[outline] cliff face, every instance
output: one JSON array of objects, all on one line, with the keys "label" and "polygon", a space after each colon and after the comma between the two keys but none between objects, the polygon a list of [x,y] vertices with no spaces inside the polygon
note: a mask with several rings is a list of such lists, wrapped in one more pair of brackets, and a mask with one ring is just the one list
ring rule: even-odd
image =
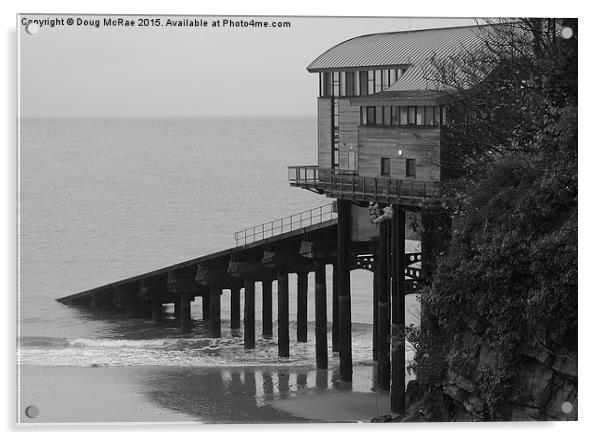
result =
[{"label": "cliff face", "polygon": [[[455,344],[445,357],[446,365],[445,378],[437,389],[421,390],[415,380],[408,386],[408,401],[409,415],[405,421],[476,421],[497,420],[520,421],[553,420],[577,420],[577,352],[565,348],[553,353],[542,345],[537,343],[526,345],[520,349],[520,361],[513,386],[504,398],[504,411],[499,414],[489,414],[488,409],[488,390],[480,388],[478,384],[483,374],[495,372],[500,361],[498,352],[491,348],[481,333],[467,330],[455,338]],[[491,380],[495,382],[495,374],[491,374]]]}]

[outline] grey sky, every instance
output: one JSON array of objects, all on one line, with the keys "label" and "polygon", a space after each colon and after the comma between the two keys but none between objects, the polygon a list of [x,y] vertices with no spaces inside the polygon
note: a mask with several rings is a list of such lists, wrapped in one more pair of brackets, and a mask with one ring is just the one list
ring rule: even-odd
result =
[{"label": "grey sky", "polygon": [[[289,29],[145,27],[120,28],[72,26],[43,27],[37,34],[29,35],[20,23],[21,117],[193,117],[198,116],[315,115],[318,80],[316,75],[308,73],[305,68],[314,58],[333,45],[355,36],[368,33],[475,24],[474,19],[362,18],[270,18],[266,21],[285,20],[293,23]],[[223,17],[202,17],[210,23]],[[26,16],[42,19],[54,16]],[[102,15],[93,17],[102,21]]]}]

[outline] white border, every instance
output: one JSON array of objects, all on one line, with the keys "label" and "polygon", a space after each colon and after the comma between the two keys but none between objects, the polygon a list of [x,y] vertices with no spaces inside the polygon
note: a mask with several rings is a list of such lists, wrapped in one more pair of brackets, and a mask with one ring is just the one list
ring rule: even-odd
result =
[{"label": "white border", "polygon": [[[3,161],[5,179],[1,199],[6,214],[2,216],[4,252],[0,263],[4,284],[5,357],[1,365],[6,393],[0,411],[4,418],[4,429],[14,432],[15,408],[14,390],[15,366],[15,278],[17,271],[15,237],[17,224],[16,211],[16,146],[15,120],[17,99],[16,88],[16,50],[15,25],[17,12],[42,13],[113,13],[275,15],[429,16],[435,14],[448,17],[485,16],[534,16],[579,17],[580,65],[581,112],[579,120],[580,159],[580,256],[579,260],[580,312],[579,318],[581,350],[579,422],[571,423],[453,424],[407,425],[213,425],[178,426],[179,431],[203,431],[208,434],[269,438],[292,437],[301,439],[320,431],[330,435],[343,431],[348,435],[356,432],[362,436],[373,434],[391,436],[439,438],[465,438],[467,434],[494,439],[523,434],[548,438],[592,437],[598,416],[600,384],[599,372],[600,356],[599,330],[591,325],[597,323],[600,307],[600,288],[594,277],[600,271],[597,266],[599,250],[597,205],[600,201],[598,176],[601,160],[599,140],[592,135],[598,124],[597,109],[593,104],[599,89],[599,27],[597,11],[592,6],[565,1],[527,2],[519,0],[505,0],[501,2],[454,2],[439,0],[424,2],[382,1],[357,3],[312,0],[295,3],[268,1],[225,1],[206,3],[173,0],[163,1],[127,2],[123,0],[111,0],[83,2],[74,0],[28,1],[4,0],[2,4],[3,56],[3,74],[4,98],[2,125],[5,141]],[[135,424],[121,425],[106,424],[89,427],[78,425],[58,428],[53,426],[17,428],[18,431],[49,431],[49,437],[79,435],[74,432],[63,433],[59,431],[114,431],[153,430],[144,434],[153,438],[175,427]],[[87,432],[86,436],[101,437],[105,432]]]}]

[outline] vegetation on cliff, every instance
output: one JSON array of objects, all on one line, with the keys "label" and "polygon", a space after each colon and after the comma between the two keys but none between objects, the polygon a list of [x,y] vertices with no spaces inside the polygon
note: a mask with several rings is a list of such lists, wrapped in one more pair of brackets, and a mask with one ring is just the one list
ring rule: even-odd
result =
[{"label": "vegetation on cliff", "polygon": [[[475,399],[469,406],[466,395],[463,405],[479,418],[493,420],[514,419],[513,408],[520,406],[537,406],[534,418],[548,418],[550,413],[542,396],[530,400],[528,387],[521,378],[525,368],[525,353],[535,350],[549,355],[545,362],[551,363],[554,359],[576,355],[577,347],[577,20],[526,19],[500,26],[489,38],[483,52],[471,55],[473,64],[487,70],[487,81],[469,89],[478,89],[478,93],[466,93],[466,78],[477,78],[474,67],[461,75],[448,62],[440,64],[440,80],[449,85],[459,78],[454,102],[458,103],[447,124],[448,142],[453,148],[454,177],[445,188],[447,214],[453,216],[449,238],[435,246],[436,259],[429,282],[422,295],[424,314],[421,330],[409,329],[409,337],[418,349],[413,366],[419,386],[426,396],[422,405],[425,419],[453,418],[449,411],[442,415],[441,406],[460,390]],[[466,335],[477,335],[479,350],[470,350]],[[567,40],[558,32],[565,27],[570,27],[574,34]],[[493,59],[497,68],[491,69]]]}]

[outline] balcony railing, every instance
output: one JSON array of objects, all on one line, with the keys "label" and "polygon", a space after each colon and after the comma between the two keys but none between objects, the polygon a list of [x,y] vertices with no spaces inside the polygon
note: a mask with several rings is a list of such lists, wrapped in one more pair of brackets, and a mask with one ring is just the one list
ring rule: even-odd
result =
[{"label": "balcony railing", "polygon": [[300,185],[310,186],[314,185],[315,187],[318,183],[318,166],[288,166],[288,178],[289,182],[295,182]]},{"label": "balcony railing", "polygon": [[258,225],[236,232],[234,236],[237,246],[252,243],[256,241],[268,238],[304,227],[309,226],[337,218],[337,214],[334,208],[334,203],[330,203],[305,211]]},{"label": "balcony railing", "polygon": [[333,170],[314,166],[295,166],[289,168],[289,183],[294,186],[298,186],[311,189],[329,196],[366,200],[375,200],[385,202],[389,202],[401,199],[408,199],[412,201],[436,197],[439,191],[439,182],[427,181],[420,181],[413,179],[404,180],[381,177],[376,178],[360,176],[352,173],[333,172]]}]

